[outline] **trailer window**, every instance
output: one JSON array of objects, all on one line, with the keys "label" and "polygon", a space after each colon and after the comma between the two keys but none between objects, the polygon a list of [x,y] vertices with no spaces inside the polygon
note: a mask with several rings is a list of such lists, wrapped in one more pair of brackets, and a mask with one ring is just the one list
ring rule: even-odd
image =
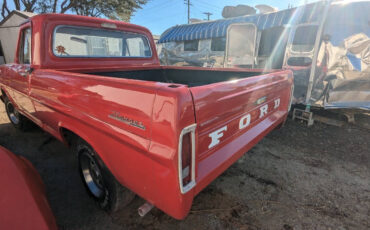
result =
[{"label": "trailer window", "polygon": [[260,43],[259,48],[258,56],[270,56],[272,53],[275,47],[278,43],[281,38],[283,41],[282,34],[283,36],[284,27],[272,27],[274,28],[267,29],[262,31]]},{"label": "trailer window", "polygon": [[298,26],[295,32],[293,41],[292,46],[292,50],[298,52],[309,52],[313,50],[315,44],[318,27],[319,26],[313,25],[307,25],[303,26]]},{"label": "trailer window", "polygon": [[337,46],[341,46],[345,41],[349,39],[353,40],[356,35],[364,34],[368,37],[370,37],[370,16],[368,10],[370,7],[370,2],[356,2],[351,4],[341,5],[336,5],[331,8],[328,16],[324,30],[324,34],[328,36],[332,45]]},{"label": "trailer window", "polygon": [[184,51],[198,51],[199,41],[200,40],[193,40],[189,41],[184,41]]},{"label": "trailer window", "polygon": [[211,51],[225,51],[226,43],[226,37],[221,37],[219,38],[212,38],[211,43]]},{"label": "trailer window", "polygon": [[56,28],[54,33],[53,50],[54,55],[61,57],[100,57],[104,58],[109,57],[151,57],[152,55],[150,46],[147,37],[141,34],[128,32],[106,30],[102,29],[68,26],[60,26]]}]

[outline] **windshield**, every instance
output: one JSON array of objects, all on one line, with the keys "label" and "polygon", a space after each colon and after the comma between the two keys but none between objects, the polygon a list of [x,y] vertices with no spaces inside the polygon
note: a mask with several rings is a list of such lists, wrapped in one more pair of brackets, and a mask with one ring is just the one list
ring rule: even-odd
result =
[{"label": "windshield", "polygon": [[55,29],[53,45],[53,54],[59,57],[152,57],[150,46],[146,37],[146,36],[140,34],[120,31],[114,31],[92,28],[65,26],[60,26]]}]

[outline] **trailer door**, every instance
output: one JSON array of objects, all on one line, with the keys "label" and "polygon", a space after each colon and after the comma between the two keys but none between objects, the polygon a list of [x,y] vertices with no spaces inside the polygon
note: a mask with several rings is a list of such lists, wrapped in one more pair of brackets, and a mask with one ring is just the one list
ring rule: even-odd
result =
[{"label": "trailer door", "polygon": [[233,24],[228,27],[226,46],[225,57],[225,67],[232,67],[236,66],[253,68],[255,63],[256,37],[257,39],[257,28],[255,24],[249,23],[241,23],[239,24]]},{"label": "trailer door", "polygon": [[283,67],[285,69],[291,69],[294,74],[294,85],[295,89],[294,93],[295,101],[298,103],[304,103],[306,97],[309,81],[311,69],[311,66],[314,54],[314,48],[319,27],[319,24],[299,24],[291,29],[288,42],[285,53],[285,57]]}]

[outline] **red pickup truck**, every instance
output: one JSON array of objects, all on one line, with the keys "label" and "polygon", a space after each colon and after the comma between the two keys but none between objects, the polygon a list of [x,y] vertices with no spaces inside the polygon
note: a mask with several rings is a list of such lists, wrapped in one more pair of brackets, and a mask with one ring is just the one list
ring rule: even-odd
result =
[{"label": "red pickup truck", "polygon": [[7,113],[14,126],[23,129],[29,119],[55,137],[75,149],[82,178],[91,196],[107,211],[114,211],[133,199],[135,193],[174,218],[181,219],[185,218],[191,207],[194,196],[204,188],[267,134],[285,121],[290,106],[293,79],[291,71],[277,71],[265,72],[261,70],[217,69],[160,66],[152,36],[146,28],[122,22],[73,15],[43,14],[31,18],[21,26],[15,63],[1,66],[0,75],[1,98],[5,103]]}]

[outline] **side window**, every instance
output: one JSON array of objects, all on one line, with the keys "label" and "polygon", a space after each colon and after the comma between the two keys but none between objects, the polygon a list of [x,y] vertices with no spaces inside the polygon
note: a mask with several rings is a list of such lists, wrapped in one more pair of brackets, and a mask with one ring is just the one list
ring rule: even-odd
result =
[{"label": "side window", "polygon": [[221,37],[219,38],[212,38],[211,45],[211,51],[225,51],[226,41],[226,37]]},{"label": "side window", "polygon": [[[323,34],[328,36],[331,44],[335,46],[339,46],[344,45],[345,41],[349,39],[353,40],[354,36],[361,36],[357,38],[366,42],[366,37],[370,37],[370,17],[368,11],[370,6],[370,2],[357,2],[353,3],[344,5],[335,5],[330,9],[324,30]],[[349,14],[345,12],[357,12]],[[362,36],[361,34],[365,35],[367,36]]]},{"label": "side window", "polygon": [[21,40],[19,58],[19,63],[22,64],[31,64],[31,29],[29,28],[27,28],[23,30],[21,36]]},{"label": "side window", "polygon": [[184,51],[198,51],[199,41],[197,40],[193,40],[189,41],[184,41]]}]

